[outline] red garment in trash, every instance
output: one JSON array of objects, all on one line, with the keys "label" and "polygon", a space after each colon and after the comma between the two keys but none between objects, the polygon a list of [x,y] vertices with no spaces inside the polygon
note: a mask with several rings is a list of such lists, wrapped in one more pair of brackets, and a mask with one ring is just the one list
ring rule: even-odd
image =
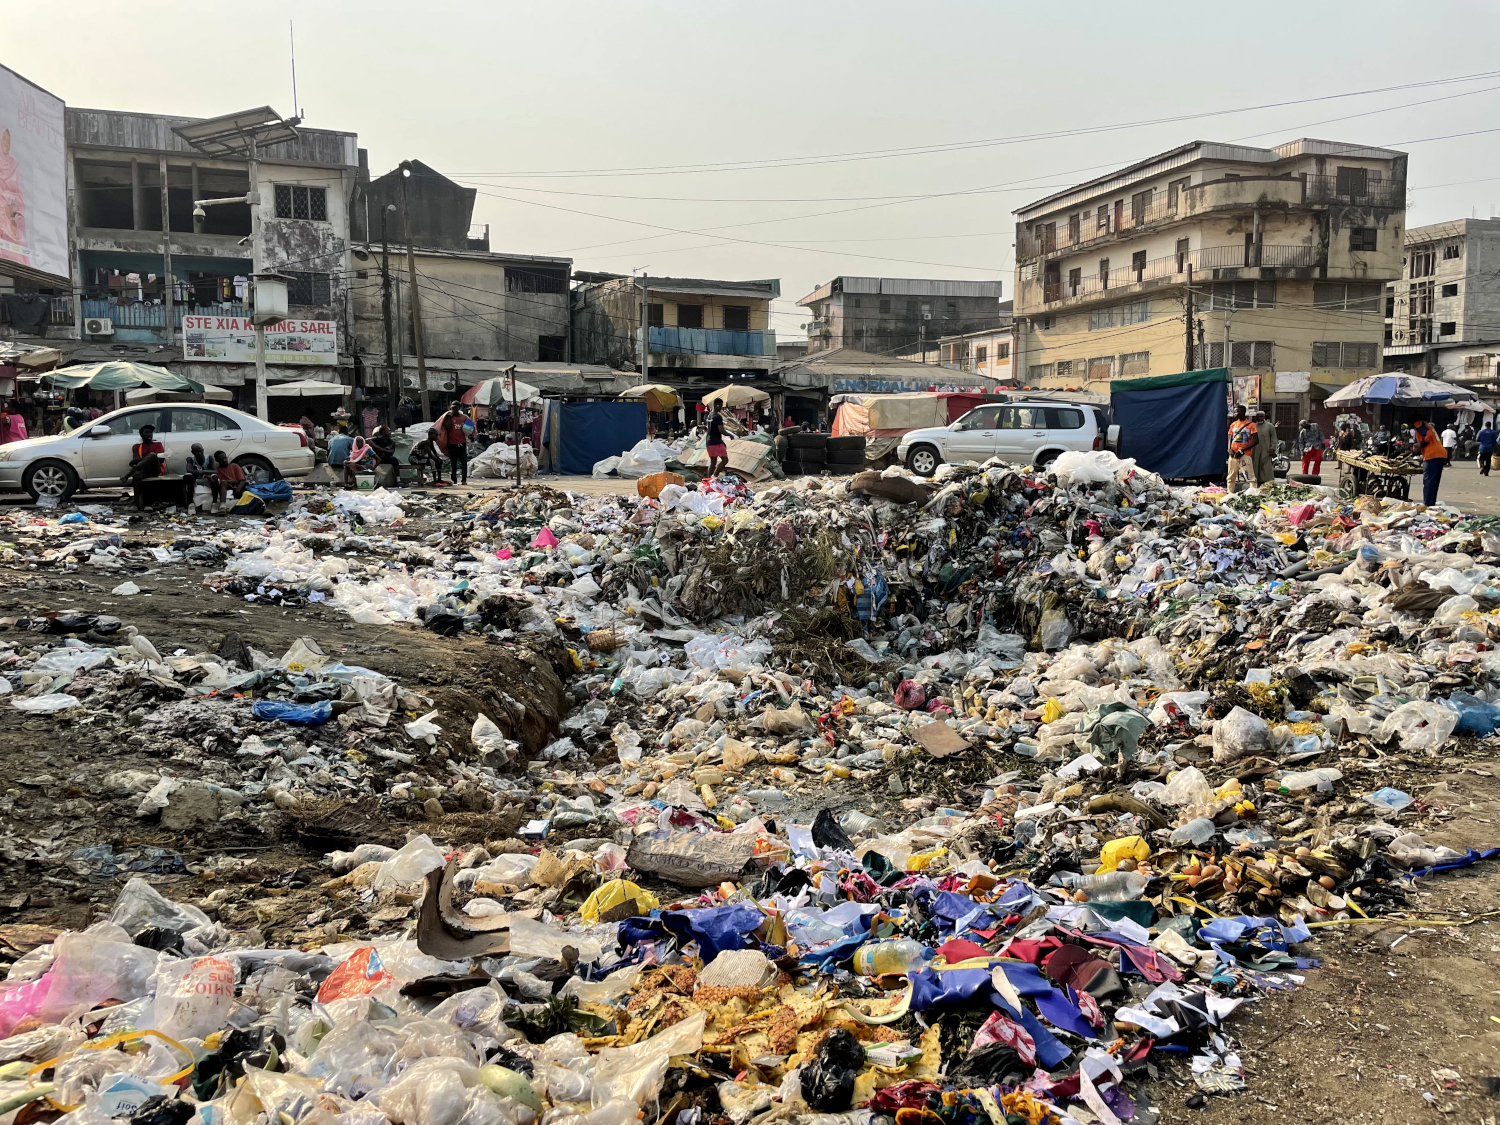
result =
[{"label": "red garment in trash", "polygon": [[1013,1048],[1024,1065],[1034,1068],[1037,1064],[1036,1044],[1031,1034],[1006,1014],[997,1010],[992,1013],[976,1033],[970,1048],[970,1053],[995,1043],[1003,1043]]},{"label": "red garment in trash", "polygon": [[1040,939],[1019,939],[1012,941],[1005,950],[1005,955],[1039,965],[1046,956],[1062,947],[1063,943],[1058,937],[1048,937]]},{"label": "red garment in trash", "polygon": [[950,964],[974,958],[983,958],[992,956],[987,950],[973,942],[959,938],[949,940],[936,949],[937,955],[943,957]]}]

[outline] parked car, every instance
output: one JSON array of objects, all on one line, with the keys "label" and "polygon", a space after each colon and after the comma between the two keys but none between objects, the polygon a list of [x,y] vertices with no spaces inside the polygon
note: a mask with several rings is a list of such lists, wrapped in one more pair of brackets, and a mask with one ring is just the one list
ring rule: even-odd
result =
[{"label": "parked car", "polygon": [[1106,448],[1110,443],[1110,429],[1101,410],[1091,405],[1054,401],[1022,401],[980,405],[945,427],[931,427],[910,431],[902,437],[896,453],[909,470],[923,476],[931,475],[942,462],[982,462],[996,456],[1012,464],[1044,467],[1059,454],[1067,450],[1085,451]]},{"label": "parked car", "polygon": [[180,478],[191,445],[200,443],[209,456],[222,449],[231,461],[241,466],[251,481],[306,476],[314,467],[314,454],[302,429],[286,429],[234,409],[196,404],[155,404],[112,411],[70,433],[36,438],[0,445],[0,492],[24,490],[34,498],[49,497],[65,500],[81,487],[118,485],[128,470],[132,446],[139,441],[138,430],[150,424],[166,451],[166,479]]}]

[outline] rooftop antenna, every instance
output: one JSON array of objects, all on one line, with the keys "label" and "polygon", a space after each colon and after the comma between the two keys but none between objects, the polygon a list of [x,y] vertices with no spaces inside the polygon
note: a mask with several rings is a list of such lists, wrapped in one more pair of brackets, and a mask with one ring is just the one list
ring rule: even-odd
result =
[{"label": "rooftop antenna", "polygon": [[301,118],[297,94],[295,60],[295,45],[294,22],[289,19],[289,34],[291,65],[291,74],[293,90],[294,110],[294,116]]}]

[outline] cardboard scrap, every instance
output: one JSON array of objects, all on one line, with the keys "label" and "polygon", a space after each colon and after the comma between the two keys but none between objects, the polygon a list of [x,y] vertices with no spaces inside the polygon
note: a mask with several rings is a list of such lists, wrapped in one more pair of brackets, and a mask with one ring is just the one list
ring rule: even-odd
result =
[{"label": "cardboard scrap", "polygon": [[935,720],[913,728],[912,736],[932,757],[940,759],[959,753],[970,748],[970,744],[944,720]]}]

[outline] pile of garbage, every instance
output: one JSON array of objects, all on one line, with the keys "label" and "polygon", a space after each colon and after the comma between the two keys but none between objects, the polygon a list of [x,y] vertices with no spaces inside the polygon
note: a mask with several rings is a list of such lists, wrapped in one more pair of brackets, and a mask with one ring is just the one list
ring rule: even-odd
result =
[{"label": "pile of garbage", "polygon": [[[119,779],[158,818],[242,757],[251,768],[216,803],[307,846],[359,801],[362,826],[421,807],[433,823],[378,843],[343,826],[345,843],[291,885],[319,902],[278,948],[256,926],[274,914],[223,890],[174,903],[133,877],[107,919],[14,957],[0,999],[0,1110],[45,1098],[76,1120],[518,1123],[813,1119],[854,1125],[905,1111],[1033,1123],[1154,1119],[1147,1068],[1176,1063],[1206,1098],[1245,1086],[1231,1031],[1236,1008],[1315,969],[1317,930],[1414,915],[1413,879],[1496,855],[1429,843],[1452,796],[1422,777],[1487,750],[1500,716],[1500,527],[1449,509],[1307,490],[1228,499],[1219,490],[1173,487],[1106,452],[1060,456],[1045,474],[1008,465],[945,466],[931,483],[895,471],[752,488],[730,479],[664,487],[658,496],[588,498],[534,486],[424,513],[375,493],[312,497],[204,538],[225,562],[205,582],[237,597],[318,600],[355,620],[565,651],[571,711],[555,731],[526,743],[515,712],[444,725],[430,701],[378,674],[328,660],[311,638],[287,654],[156,654],[117,619],[84,616],[16,626],[70,641],[0,651],[14,708],[82,723],[123,685],[216,716],[193,765],[204,775]],[[98,531],[50,523],[25,550],[52,565],[101,566]],[[445,824],[456,798],[491,820]]]}]

